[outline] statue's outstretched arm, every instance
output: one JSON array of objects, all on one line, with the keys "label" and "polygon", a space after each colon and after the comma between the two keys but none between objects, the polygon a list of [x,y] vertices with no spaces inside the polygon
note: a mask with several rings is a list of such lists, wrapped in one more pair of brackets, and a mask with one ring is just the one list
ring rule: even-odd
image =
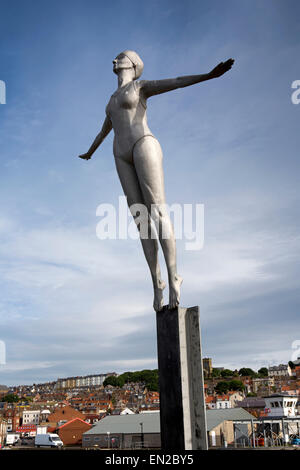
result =
[{"label": "statue's outstretched arm", "polygon": [[90,159],[93,154],[103,141],[112,129],[112,124],[110,119],[107,115],[104,122],[100,132],[96,137],[90,148],[86,154],[79,155],[79,157],[86,160]]},{"label": "statue's outstretched arm", "polygon": [[181,76],[176,78],[148,81],[140,81],[140,86],[146,98],[180,88],[188,86],[218,77],[222,75],[230,69],[234,63],[234,59],[230,59],[225,62],[222,62],[215,67],[212,71],[206,74],[185,76]]}]

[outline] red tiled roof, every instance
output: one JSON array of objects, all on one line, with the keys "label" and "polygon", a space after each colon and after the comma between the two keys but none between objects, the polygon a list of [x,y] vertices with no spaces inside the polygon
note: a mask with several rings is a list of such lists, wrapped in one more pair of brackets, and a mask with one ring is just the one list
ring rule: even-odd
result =
[{"label": "red tiled roof", "polygon": [[207,396],[205,401],[207,402],[205,403],[210,403],[214,401],[214,397],[212,396]]},{"label": "red tiled roof", "polygon": [[80,421],[88,425],[89,426],[90,426],[92,425],[83,420],[79,418],[75,418],[71,420],[58,427],[57,429],[60,429],[70,424],[75,421]]}]

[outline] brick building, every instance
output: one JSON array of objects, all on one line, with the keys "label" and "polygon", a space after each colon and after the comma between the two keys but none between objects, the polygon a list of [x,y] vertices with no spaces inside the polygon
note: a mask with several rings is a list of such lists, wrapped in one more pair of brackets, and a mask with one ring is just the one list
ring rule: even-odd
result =
[{"label": "brick building", "polygon": [[20,414],[20,413],[15,407],[11,406],[4,410],[2,414],[7,423],[7,431],[10,432],[15,432],[17,427],[19,426],[22,420]]},{"label": "brick building", "polygon": [[57,433],[58,433],[60,438],[63,442],[65,446],[82,446],[82,436],[84,432],[88,431],[92,426],[79,418],[76,418],[62,425],[57,429]]},{"label": "brick building", "polygon": [[53,413],[49,414],[47,421],[46,421],[49,426],[52,426],[57,427],[70,421],[77,418],[81,419],[84,422],[85,418],[84,414],[68,405],[64,405],[66,406],[61,406],[56,409]]}]

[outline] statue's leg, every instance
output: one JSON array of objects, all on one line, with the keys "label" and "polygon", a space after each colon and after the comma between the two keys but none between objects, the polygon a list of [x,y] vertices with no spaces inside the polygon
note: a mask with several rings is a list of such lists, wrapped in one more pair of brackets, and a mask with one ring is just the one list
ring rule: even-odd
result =
[{"label": "statue's leg", "polygon": [[137,142],[134,148],[133,156],[134,164],[136,170],[144,201],[156,225],[159,237],[167,267],[169,282],[169,307],[174,308],[179,304],[180,296],[180,287],[183,279],[177,274],[176,257],[176,246],[173,228],[166,206],[164,184],[164,177],[162,161],[163,157],[162,151],[159,142],[154,138],[150,136],[146,136]]},{"label": "statue's leg", "polygon": [[[163,292],[165,285],[161,278],[161,273],[158,258],[158,244],[157,239],[153,239],[151,236],[151,221],[149,215],[147,215],[148,233],[148,238],[141,238],[141,242],[146,260],[150,269],[154,291],[154,299],[153,306],[155,311],[160,311],[163,306]],[[118,174],[124,193],[127,198],[127,201],[129,208],[134,204],[142,204],[146,207],[141,190],[135,168],[133,165],[116,157],[115,161]],[[139,231],[141,227],[137,224]],[[134,216],[135,221],[137,220]]]}]

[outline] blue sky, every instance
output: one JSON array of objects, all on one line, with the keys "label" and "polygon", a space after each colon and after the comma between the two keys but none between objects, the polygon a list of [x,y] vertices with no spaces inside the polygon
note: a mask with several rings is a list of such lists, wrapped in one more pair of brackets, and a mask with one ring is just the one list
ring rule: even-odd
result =
[{"label": "blue sky", "polygon": [[163,147],[167,199],[169,203],[201,203],[205,205],[205,245],[202,251],[191,252],[184,250],[184,241],[178,240],[178,269],[184,280],[181,303],[185,306],[199,305],[201,313],[203,355],[212,357],[215,365],[233,368],[244,366],[258,367],[289,361],[294,352],[292,342],[299,339],[299,247],[299,130],[300,106],[291,103],[291,82],[300,79],[299,57],[300,43],[299,2],[274,0],[222,1],[75,1],[1,1],[0,80],[6,81],[7,105],[0,105],[0,277],[0,339],[7,344],[7,365],[0,365],[0,383],[13,384],[40,382],[65,376],[156,367],[156,343],[151,281],[139,242],[132,240],[98,240],[96,236],[96,208],[101,202],[116,204],[122,192],[114,166],[111,134],[88,163],[76,157],[86,151],[102,125],[106,103],[117,85],[112,69],[112,59],[124,49],[135,49],[145,61],[143,79],[156,79],[207,72],[222,60],[232,57],[237,61],[231,71],[219,79],[151,98],[148,104],[148,122]]}]

